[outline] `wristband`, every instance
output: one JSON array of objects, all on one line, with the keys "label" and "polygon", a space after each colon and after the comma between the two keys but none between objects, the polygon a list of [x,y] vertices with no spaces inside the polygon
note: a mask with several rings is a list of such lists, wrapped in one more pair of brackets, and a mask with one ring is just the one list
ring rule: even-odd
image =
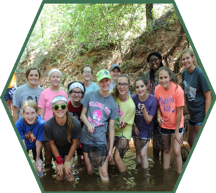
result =
[{"label": "wristband", "polygon": [[161,116],[162,115],[157,115],[157,118],[160,118]]},{"label": "wristband", "polygon": [[56,161],[57,165],[63,164],[63,161],[60,155],[56,157]]},{"label": "wristband", "polygon": [[65,165],[71,165],[71,163],[69,162],[64,162]]}]

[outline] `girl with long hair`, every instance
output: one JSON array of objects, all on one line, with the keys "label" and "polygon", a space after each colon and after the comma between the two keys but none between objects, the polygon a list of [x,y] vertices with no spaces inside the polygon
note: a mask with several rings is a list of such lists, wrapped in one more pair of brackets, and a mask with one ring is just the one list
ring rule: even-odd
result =
[{"label": "girl with long hair", "polygon": [[184,92],[180,86],[176,84],[171,74],[171,70],[166,67],[161,67],[157,72],[159,83],[155,90],[155,97],[157,98],[158,104],[157,115],[157,119],[159,123],[159,129],[162,136],[164,146],[163,161],[163,165],[164,169],[168,169],[170,165],[170,161],[171,145],[172,144],[175,162],[175,168],[177,173],[181,173],[182,168],[181,145],[183,143],[184,121],[183,111],[184,101]]},{"label": "girl with long hair", "polygon": [[136,155],[137,163],[141,163],[143,169],[144,168],[148,168],[147,150],[148,150],[149,141],[151,137],[154,126],[153,118],[156,113],[157,107],[157,100],[154,95],[151,94],[147,92],[148,84],[147,80],[144,76],[140,76],[135,79],[134,85],[136,92],[136,94],[132,95],[132,98],[135,104],[136,108],[136,112],[134,122],[134,131],[135,135],[134,137],[134,141],[137,140],[139,147],[136,147],[136,143],[135,142],[136,151]]},{"label": "girl with long hair", "polygon": [[[122,74],[118,76],[116,85],[114,87],[111,92],[111,94],[116,102],[118,111],[118,119],[115,120],[115,140],[118,144],[119,139],[120,140],[127,140],[128,145],[131,139],[132,127],[133,121],[134,123],[135,109],[135,105],[133,101],[127,92],[130,86],[130,80],[128,76],[124,74]],[[117,145],[114,152],[114,160],[119,172],[123,172],[126,171],[126,167],[124,162],[123,159],[123,152],[122,156],[120,151],[126,151],[118,149]],[[125,148],[126,146],[126,141],[124,141],[121,148]],[[124,139],[121,139],[121,137],[124,137]]]},{"label": "girl with long hair", "polygon": [[212,100],[211,93],[210,89],[206,81],[202,71],[197,65],[197,62],[194,53],[191,49],[184,49],[181,54],[181,60],[182,64],[186,69],[183,71],[182,76],[182,80],[184,92],[186,97],[186,101],[189,112],[190,118],[189,116],[188,127],[188,142],[191,148],[198,133],[205,117],[206,113],[207,113]]},{"label": "girl with long hair", "polygon": [[67,104],[67,100],[63,95],[59,95],[54,97],[52,101],[52,107],[54,116],[47,121],[44,126],[44,132],[43,141],[49,141],[50,146],[53,154],[56,166],[56,181],[62,181],[65,175],[67,181],[74,181],[73,171],[72,167],[76,148],[79,142],[79,140],[82,136],[81,124],[72,114],[68,112]]}]

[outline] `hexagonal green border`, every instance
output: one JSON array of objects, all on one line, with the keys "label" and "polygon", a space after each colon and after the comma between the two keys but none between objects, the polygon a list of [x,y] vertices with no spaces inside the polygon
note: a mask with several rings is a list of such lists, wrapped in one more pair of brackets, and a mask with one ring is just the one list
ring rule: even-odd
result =
[{"label": "hexagonal green border", "polygon": [[[208,112],[205,118],[202,126],[198,135],[190,152],[189,157],[184,165],[183,169],[179,177],[173,190],[174,193],[177,189],[189,161],[199,139],[213,106],[216,98],[215,93],[206,73],[201,61],[196,50],[191,38],[189,34],[182,18],[176,4],[174,0],[163,0],[165,1],[157,0],[136,0],[133,3],[163,3],[163,4],[167,3],[171,4],[171,2],[174,6],[177,14],[187,36],[193,49],[197,59],[203,72],[211,91],[213,96],[213,100],[211,104]],[[100,0],[94,0],[90,1],[84,0],[76,1],[78,0],[43,0],[41,4],[38,11],[36,16],[32,25],[25,41],[19,54],[15,64],[8,79],[3,91],[1,95],[1,99],[7,113],[14,128],[14,130],[16,134],[23,149],[24,150],[26,149],[25,148],[20,137],[12,118],[11,119],[10,113],[4,100],[4,95],[6,91],[12,77],[23,53],[26,45],[30,37],[38,18],[44,5],[44,4],[59,3],[57,4],[70,3],[106,3]],[[45,192],[38,177],[29,157],[27,152],[25,150],[24,152],[32,170],[39,186],[42,192]],[[131,3],[131,0],[110,0],[105,2],[108,3]]]}]

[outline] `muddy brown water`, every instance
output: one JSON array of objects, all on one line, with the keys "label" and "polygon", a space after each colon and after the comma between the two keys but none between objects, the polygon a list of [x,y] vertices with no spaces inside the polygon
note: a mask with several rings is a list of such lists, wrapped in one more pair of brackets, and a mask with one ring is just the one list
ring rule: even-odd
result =
[{"label": "muddy brown water", "polygon": [[[77,162],[76,156],[73,166],[73,171],[75,178],[75,182],[69,182],[63,181],[58,183],[55,178],[56,177],[54,163],[52,169],[44,169],[44,176],[40,177],[40,181],[45,191],[172,191],[178,179],[179,175],[175,171],[174,158],[172,153],[171,156],[171,162],[170,169],[165,171],[161,161],[161,156],[158,161],[157,159],[153,158],[152,143],[151,141],[148,148],[148,157],[149,165],[148,169],[143,169],[138,165],[136,163],[135,149],[133,143],[132,139],[130,143],[130,148],[127,152],[123,159],[126,165],[127,171],[123,173],[119,173],[115,166],[109,166],[108,170],[110,182],[105,184],[101,182],[100,177],[98,173],[98,169],[95,169],[95,173],[91,175],[88,175],[85,167],[77,167],[76,160]],[[30,156],[32,158],[31,153]]]}]

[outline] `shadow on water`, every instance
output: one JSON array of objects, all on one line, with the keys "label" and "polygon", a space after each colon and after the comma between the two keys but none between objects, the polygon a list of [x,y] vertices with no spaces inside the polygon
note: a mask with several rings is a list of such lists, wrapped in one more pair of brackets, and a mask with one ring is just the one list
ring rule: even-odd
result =
[{"label": "shadow on water", "polygon": [[88,175],[85,167],[78,168],[76,164],[76,160],[73,168],[74,170],[75,182],[65,182],[67,181],[57,182],[55,179],[55,169],[54,165],[51,169],[47,170],[44,169],[44,176],[40,178],[41,183],[45,191],[172,191],[178,179],[179,175],[175,171],[174,158],[172,153],[171,156],[171,164],[170,169],[165,171],[161,162],[161,158],[158,160],[153,158],[152,144],[150,141],[148,152],[149,168],[144,170],[141,166],[136,164],[135,149],[133,143],[130,143],[130,148],[124,157],[124,161],[126,164],[127,171],[120,174],[115,166],[109,166],[108,171],[110,180],[109,183],[102,183],[98,173],[98,169],[95,169],[95,173],[91,175]]}]

